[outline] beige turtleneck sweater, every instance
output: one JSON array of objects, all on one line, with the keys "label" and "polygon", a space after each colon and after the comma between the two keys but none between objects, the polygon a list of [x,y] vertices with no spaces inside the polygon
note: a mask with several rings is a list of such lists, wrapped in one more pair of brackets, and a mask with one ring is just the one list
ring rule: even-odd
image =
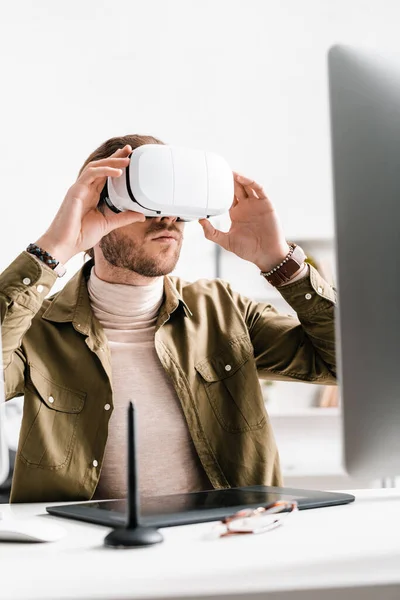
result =
[{"label": "beige turtleneck sweater", "polygon": [[101,473],[94,499],[119,498],[126,497],[127,463],[126,449],[127,415],[128,401],[134,401],[137,420],[137,440],[140,493],[145,496],[194,491],[212,488],[195,451],[175,388],[159,361],[154,344],[155,327],[158,313],[163,300],[164,277],[157,278],[155,282],[146,286],[138,286],[109,283],[98,279],[93,266],[88,283],[88,291],[93,312],[103,327],[110,346],[114,410],[110,418],[107,444]]}]

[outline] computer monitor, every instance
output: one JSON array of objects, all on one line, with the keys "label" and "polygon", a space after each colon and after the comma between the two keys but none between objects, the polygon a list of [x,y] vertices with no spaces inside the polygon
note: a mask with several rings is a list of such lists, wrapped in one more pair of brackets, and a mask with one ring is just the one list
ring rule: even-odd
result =
[{"label": "computer monitor", "polygon": [[328,63],[334,195],[334,215],[338,301],[337,322],[338,375],[341,388],[343,417],[344,466],[350,475],[382,478],[400,475],[400,180],[400,62],[381,54],[339,46],[329,50]]}]

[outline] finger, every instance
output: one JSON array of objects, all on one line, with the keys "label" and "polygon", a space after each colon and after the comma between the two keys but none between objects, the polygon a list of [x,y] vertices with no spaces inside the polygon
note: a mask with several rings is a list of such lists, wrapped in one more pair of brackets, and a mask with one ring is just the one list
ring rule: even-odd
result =
[{"label": "finger", "polygon": [[[129,163],[129,158],[125,157],[126,158],[109,158],[97,161],[94,161],[87,166],[81,175],[91,168],[96,167],[105,166],[109,166],[115,168],[123,169],[127,167]],[[102,190],[106,183],[107,177],[102,177],[96,180],[95,190],[100,194]]]},{"label": "finger", "polygon": [[[130,159],[130,155],[132,152],[132,146],[128,144],[123,147],[116,150],[111,156],[95,161],[91,161],[84,169],[81,174],[82,175],[89,169],[93,167],[108,166],[115,168],[125,168],[129,165]],[[107,177],[99,177],[96,182],[95,189],[100,195],[106,183]]]},{"label": "finger", "polygon": [[[85,168],[80,174],[80,178],[85,177],[88,172],[91,172],[91,169],[95,168],[106,167],[111,167],[115,169],[121,170],[126,168],[129,164],[129,158],[122,157],[120,158],[112,158],[104,159],[100,161],[94,161],[88,164]],[[104,187],[106,179],[105,177],[102,183],[99,179],[98,185],[102,184]]]},{"label": "finger", "polygon": [[250,195],[251,192],[255,193],[259,199],[266,199],[266,195],[264,190],[262,186],[253,180],[244,176],[235,173],[235,178],[238,183],[243,186],[247,193]]},{"label": "finger", "polygon": [[126,166],[130,161],[129,157],[125,157],[121,156],[122,157],[109,157],[102,159],[97,160],[99,161],[93,161],[87,166],[101,166],[105,165],[112,166]]},{"label": "finger", "polygon": [[99,195],[100,195],[107,182],[107,178],[105,177],[101,177],[103,178],[99,178],[95,183],[94,188]]},{"label": "finger", "polygon": [[245,178],[238,173],[234,172],[234,181],[237,186],[241,189],[243,190],[242,195],[242,197],[251,198],[258,198],[258,197],[253,189],[248,185],[246,185],[247,182],[251,182],[252,180]]},{"label": "finger", "polygon": [[107,158],[96,160],[98,161],[91,161],[85,168],[85,170],[92,167],[107,166],[111,166],[117,168],[126,168],[130,161],[129,157],[107,157]]},{"label": "finger", "polygon": [[112,156],[116,156],[129,155],[131,152],[132,154],[132,149],[131,145],[127,144],[122,148],[117,149],[113,154]]},{"label": "finger", "polygon": [[129,156],[132,152],[132,147],[128,144],[122,148],[118,148],[112,155],[111,153],[111,157],[124,157]]},{"label": "finger", "polygon": [[243,200],[248,198],[248,196],[247,192],[242,184],[240,184],[235,178],[234,183],[234,193],[238,200]]},{"label": "finger", "polygon": [[130,145],[126,145],[125,147],[117,149],[114,153],[107,157],[89,162],[86,166],[82,173],[88,168],[94,165],[97,166],[108,164],[111,166],[116,160],[120,160],[124,161],[120,164],[114,164],[114,166],[119,167],[126,167],[129,163],[129,156],[132,152],[132,149]]},{"label": "finger", "polygon": [[206,219],[200,219],[199,222],[203,229],[204,234],[207,239],[216,243],[226,250],[229,250],[229,239],[228,234],[214,228],[212,224]]},{"label": "finger", "polygon": [[91,167],[84,171],[79,178],[80,182],[87,184],[91,184],[96,181],[96,184],[100,178],[115,177],[119,177],[123,173],[122,169],[105,166],[100,167]]},{"label": "finger", "polygon": [[235,195],[231,206],[229,210],[233,209],[238,203],[239,202],[236,196]]},{"label": "finger", "polygon": [[107,225],[106,234],[113,230],[117,228],[137,222],[145,222],[146,218],[144,214],[133,211],[125,211],[117,214],[107,211],[106,219]]}]

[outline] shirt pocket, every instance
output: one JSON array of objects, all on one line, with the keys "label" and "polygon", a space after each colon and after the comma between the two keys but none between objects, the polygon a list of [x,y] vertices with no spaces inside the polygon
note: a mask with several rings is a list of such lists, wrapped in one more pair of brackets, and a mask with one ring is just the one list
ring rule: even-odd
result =
[{"label": "shirt pocket", "polygon": [[237,433],[263,428],[266,420],[266,414],[265,407],[254,358],[253,348],[249,338],[245,335],[229,341],[223,349],[201,361],[195,365],[196,372],[201,376],[201,380],[214,413],[221,426],[228,432]]},{"label": "shirt pocket", "polygon": [[20,455],[28,464],[45,469],[55,469],[62,468],[67,463],[71,456],[75,442],[78,420],[85,403],[86,393],[81,391],[60,385],[42,374],[34,365],[29,364],[29,378],[25,390],[23,421],[21,431],[24,435],[20,443]]}]

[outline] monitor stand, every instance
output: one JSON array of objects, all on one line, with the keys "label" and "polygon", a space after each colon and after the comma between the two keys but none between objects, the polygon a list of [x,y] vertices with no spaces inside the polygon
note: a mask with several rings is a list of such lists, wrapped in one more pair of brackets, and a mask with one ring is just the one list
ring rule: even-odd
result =
[{"label": "monitor stand", "polygon": [[138,482],[138,473],[136,457],[137,456],[136,445],[135,410],[131,401],[128,408],[128,484],[127,507],[127,522],[125,527],[118,528],[109,533],[104,540],[104,545],[110,547],[123,548],[147,546],[159,543],[163,541],[162,535],[156,528],[145,526],[140,524],[140,504]]}]

